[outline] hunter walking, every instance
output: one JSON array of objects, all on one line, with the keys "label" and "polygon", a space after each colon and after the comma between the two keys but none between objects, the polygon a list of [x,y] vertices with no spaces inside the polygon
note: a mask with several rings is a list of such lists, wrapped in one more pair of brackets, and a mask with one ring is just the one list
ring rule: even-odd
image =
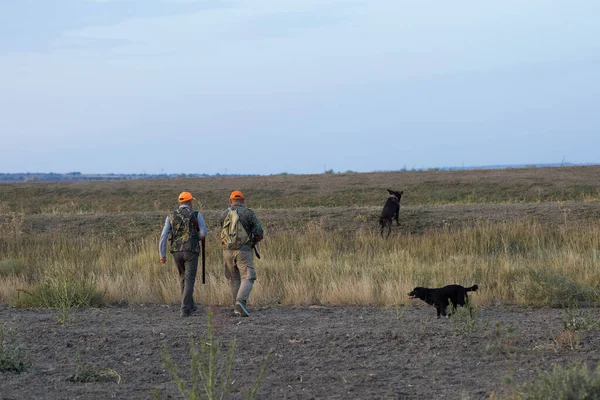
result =
[{"label": "hunter walking", "polygon": [[178,270],[182,297],[180,317],[188,317],[193,312],[197,310],[193,297],[199,255],[201,251],[200,246],[207,234],[207,228],[200,212],[192,210],[192,203],[195,199],[190,192],[182,192],[178,197],[179,206],[177,210],[171,212],[166,218],[160,239],[159,245],[160,263],[166,263],[167,242],[170,237],[170,250]]},{"label": "hunter walking", "polygon": [[262,240],[264,234],[263,229],[254,212],[245,206],[245,198],[242,192],[237,190],[230,193],[230,207],[221,214],[221,240],[223,247],[223,256],[226,276],[229,282],[234,303],[234,311],[236,315],[248,318],[247,301],[256,278],[253,262],[254,251],[260,259],[256,244]]}]

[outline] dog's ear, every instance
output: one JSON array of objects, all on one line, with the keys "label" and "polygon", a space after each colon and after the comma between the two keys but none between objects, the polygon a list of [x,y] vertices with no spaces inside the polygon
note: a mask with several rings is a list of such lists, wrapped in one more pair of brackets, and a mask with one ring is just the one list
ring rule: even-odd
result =
[{"label": "dog's ear", "polygon": [[390,195],[394,194],[394,191],[390,190],[391,189],[386,189]]}]

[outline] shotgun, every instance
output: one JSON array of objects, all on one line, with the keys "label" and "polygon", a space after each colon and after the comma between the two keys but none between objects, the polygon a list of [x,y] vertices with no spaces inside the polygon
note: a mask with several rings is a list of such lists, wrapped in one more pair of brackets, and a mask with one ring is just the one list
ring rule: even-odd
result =
[{"label": "shotgun", "polygon": [[260,241],[261,240],[256,241],[255,238],[254,234],[252,234],[251,237],[250,244],[251,242],[251,247],[254,252],[254,253],[259,260],[261,257],[260,250],[259,252],[258,245],[258,241]]},{"label": "shotgun", "polygon": [[258,259],[262,258],[261,257],[258,247],[258,244],[255,244],[252,246],[255,254]]},{"label": "shotgun", "polygon": [[201,241],[201,251],[202,275],[202,284],[205,284],[206,278],[206,270],[205,266],[206,262],[205,251],[205,238],[202,238]]}]

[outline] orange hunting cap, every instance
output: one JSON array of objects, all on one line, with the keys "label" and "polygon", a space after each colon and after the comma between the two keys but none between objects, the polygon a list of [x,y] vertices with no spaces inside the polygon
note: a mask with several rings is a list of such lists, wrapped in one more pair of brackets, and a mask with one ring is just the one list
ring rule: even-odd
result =
[{"label": "orange hunting cap", "polygon": [[239,198],[244,199],[244,196],[242,192],[237,190],[235,191],[233,191],[230,196],[230,199]]},{"label": "orange hunting cap", "polygon": [[186,202],[192,200],[196,200],[192,195],[190,192],[182,192],[179,196],[178,200],[180,204],[181,203]]}]

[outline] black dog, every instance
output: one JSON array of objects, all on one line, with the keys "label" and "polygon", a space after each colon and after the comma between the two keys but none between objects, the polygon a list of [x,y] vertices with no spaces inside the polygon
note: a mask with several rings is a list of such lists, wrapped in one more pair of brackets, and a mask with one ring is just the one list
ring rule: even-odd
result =
[{"label": "black dog", "polygon": [[387,189],[390,195],[385,204],[382,211],[379,219],[379,223],[381,227],[380,232],[381,236],[383,236],[383,231],[386,224],[388,225],[388,229],[387,238],[391,234],[392,220],[395,218],[397,225],[399,225],[399,219],[400,201],[403,191],[398,192]]},{"label": "black dog", "polygon": [[468,297],[467,293],[470,291],[475,291],[479,288],[476,284],[472,287],[466,288],[460,285],[453,284],[440,288],[432,288],[416,287],[408,294],[412,300],[412,298],[419,298],[427,303],[436,307],[438,319],[440,315],[447,316],[451,315],[447,311],[449,305],[451,304],[454,309],[459,306],[463,306],[468,302]]}]

